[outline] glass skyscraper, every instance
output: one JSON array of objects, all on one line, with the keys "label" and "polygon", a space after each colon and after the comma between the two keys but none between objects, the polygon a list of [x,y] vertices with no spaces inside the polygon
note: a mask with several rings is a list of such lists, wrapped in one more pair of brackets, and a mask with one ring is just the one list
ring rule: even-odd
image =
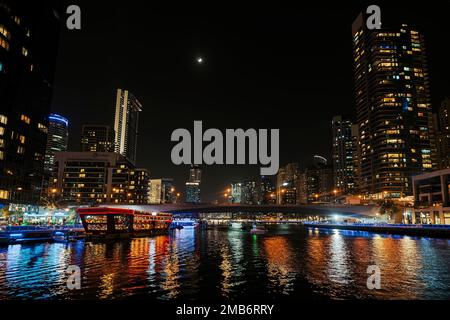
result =
[{"label": "glass skyscraper", "polygon": [[341,116],[335,116],[332,121],[333,141],[333,163],[334,187],[338,190],[340,194],[347,194],[353,192],[355,187],[354,180],[354,143],[352,132],[352,122],[348,119],[346,119]]},{"label": "glass skyscraper", "polygon": [[134,164],[136,163],[137,144],[138,134],[139,112],[142,112],[142,105],[131,92],[121,89],[117,90],[114,128],[115,134],[115,152],[119,153],[125,157]]},{"label": "glass skyscraper", "polygon": [[354,71],[359,143],[358,148],[358,185],[363,194],[379,197],[401,197],[412,193],[411,176],[426,171],[432,170],[435,165],[432,116],[424,36],[413,27],[403,24],[397,27],[387,28],[383,21],[383,29],[367,30],[364,15],[360,14],[352,25],[353,45]]},{"label": "glass skyscraper", "polygon": [[48,135],[46,151],[45,158],[45,171],[48,175],[53,171],[54,163],[54,156],[56,152],[60,152],[67,151],[68,141],[68,129],[69,123],[67,119],[57,114],[50,114],[49,119]]}]

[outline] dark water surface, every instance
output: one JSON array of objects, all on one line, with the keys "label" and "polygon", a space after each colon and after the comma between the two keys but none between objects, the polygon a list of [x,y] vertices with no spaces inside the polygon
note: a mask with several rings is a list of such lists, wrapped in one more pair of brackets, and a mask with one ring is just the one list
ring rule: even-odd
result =
[{"label": "dark water surface", "polygon": [[[203,230],[188,228],[162,236],[107,243],[93,243],[81,241],[69,244],[37,244],[0,247],[0,300],[13,299],[125,299],[130,298],[167,300],[210,301],[273,299],[285,300],[318,299],[450,299],[450,240],[381,235],[353,231],[306,229],[300,226],[279,225],[269,227],[269,231],[262,235],[252,235],[247,231],[221,229]],[[81,290],[68,291],[66,269],[71,265],[80,265],[82,273]],[[367,267],[376,264],[381,270],[381,290],[367,290]]]}]

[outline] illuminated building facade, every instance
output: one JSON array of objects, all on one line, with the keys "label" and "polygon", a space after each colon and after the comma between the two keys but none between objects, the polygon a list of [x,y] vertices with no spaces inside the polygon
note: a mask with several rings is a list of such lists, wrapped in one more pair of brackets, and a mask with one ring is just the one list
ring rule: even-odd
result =
[{"label": "illuminated building facade", "polygon": [[159,179],[150,179],[149,204],[155,204],[174,203],[176,200],[176,195],[174,186],[172,178],[163,178]]},{"label": "illuminated building facade", "polygon": [[242,192],[241,203],[244,204],[250,205],[254,205],[258,204],[258,184],[254,181],[244,181],[242,184]]},{"label": "illuminated building facade", "polygon": [[160,179],[151,179],[149,182],[149,204],[161,204],[162,202],[162,180]]},{"label": "illuminated building facade", "polygon": [[276,194],[277,204],[296,204],[297,200],[297,188],[299,172],[299,165],[296,163],[290,163],[280,168],[277,175],[276,190]]},{"label": "illuminated building facade", "polygon": [[387,28],[376,30],[367,30],[364,17],[361,13],[352,25],[355,87],[357,112],[357,123],[359,127],[359,169],[359,188],[362,193],[374,197],[401,197],[412,193],[411,176],[432,170],[435,164],[433,159],[435,151],[428,77],[428,72],[423,35],[413,28],[404,24],[397,28]]},{"label": "illuminated building facade", "polygon": [[231,203],[242,203],[242,183],[240,182],[233,182],[235,183],[231,183],[231,197],[229,198]]},{"label": "illuminated building facade", "polygon": [[200,167],[196,165],[192,165],[190,169],[189,178],[189,182],[198,183],[200,184],[201,182],[201,171]]},{"label": "illuminated building facade", "polygon": [[345,119],[341,116],[335,116],[332,121],[333,143],[333,150],[332,154],[334,178],[334,188],[339,191],[339,194],[348,194],[353,192],[355,187],[354,180],[355,171],[354,168],[354,140],[352,134],[352,123],[349,119]]},{"label": "illuminated building facade", "polygon": [[450,225],[450,169],[443,169],[415,176],[412,179],[413,185],[414,205],[414,209],[411,216],[406,215],[406,223],[425,224],[441,224]]},{"label": "illuminated building facade", "polygon": [[200,195],[201,189],[200,190],[201,180],[201,170],[199,166],[193,165],[190,169],[189,176],[189,180],[185,185],[185,190],[186,194],[185,202],[188,203],[200,203],[201,201],[201,193]]},{"label": "illuminated building facade", "polygon": [[44,173],[44,164],[52,90],[53,78],[59,35],[61,9],[57,1],[25,1],[17,0],[11,1],[1,0],[0,5],[0,182],[0,203],[19,203],[36,205],[39,201]]},{"label": "illuminated building facade", "polygon": [[437,155],[438,168],[443,169],[450,168],[450,99],[448,98],[441,102],[439,110],[438,117],[435,122],[439,128],[436,139],[437,150],[438,157]]},{"label": "illuminated building facade", "polygon": [[83,152],[114,152],[114,132],[112,131],[110,126],[104,125],[82,125],[81,150]]},{"label": "illuminated building facade", "polygon": [[272,177],[268,176],[261,176],[260,187],[260,203],[263,204],[275,204],[276,202],[276,189],[272,180]]},{"label": "illuminated building facade", "polygon": [[199,203],[201,202],[200,193],[200,183],[196,182],[186,182],[185,188],[186,196],[185,202],[188,203]]},{"label": "illuminated building facade", "polygon": [[48,118],[49,119],[48,134],[46,150],[45,157],[45,172],[50,175],[53,170],[54,164],[54,156],[56,152],[62,152],[67,151],[68,141],[68,130],[69,122],[66,118],[56,114],[50,114]]},{"label": "illuminated building facade", "polygon": [[60,152],[55,154],[55,175],[53,179],[51,188],[55,191],[55,197],[62,201],[73,202],[80,204],[99,204],[103,203],[120,204],[147,204],[148,200],[149,172],[144,169],[137,169],[124,157],[116,153],[71,152]]},{"label": "illuminated building facade", "polygon": [[115,137],[115,151],[128,159],[131,163],[135,164],[136,160],[138,133],[139,114],[142,110],[142,105],[131,92],[119,88],[117,91],[114,127]]}]

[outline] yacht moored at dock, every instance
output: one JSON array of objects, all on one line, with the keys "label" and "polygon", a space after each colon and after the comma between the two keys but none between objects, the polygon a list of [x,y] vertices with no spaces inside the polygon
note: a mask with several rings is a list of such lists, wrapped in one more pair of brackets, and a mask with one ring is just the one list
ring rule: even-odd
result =
[{"label": "yacht moored at dock", "polygon": [[80,217],[87,236],[93,238],[124,238],[131,237],[148,236],[167,232],[172,222],[172,214],[168,213],[138,211],[131,209],[102,207],[91,207],[87,208],[79,208],[76,210]]}]

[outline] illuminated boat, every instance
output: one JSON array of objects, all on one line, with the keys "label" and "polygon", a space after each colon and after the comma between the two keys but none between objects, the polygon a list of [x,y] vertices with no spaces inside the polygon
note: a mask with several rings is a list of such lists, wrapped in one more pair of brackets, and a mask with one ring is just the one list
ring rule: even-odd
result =
[{"label": "illuminated boat", "polygon": [[93,207],[89,208],[79,208],[76,210],[80,217],[87,236],[95,238],[122,238],[131,237],[148,236],[167,232],[172,222],[172,214],[168,213],[144,212],[131,209],[100,207]]}]

